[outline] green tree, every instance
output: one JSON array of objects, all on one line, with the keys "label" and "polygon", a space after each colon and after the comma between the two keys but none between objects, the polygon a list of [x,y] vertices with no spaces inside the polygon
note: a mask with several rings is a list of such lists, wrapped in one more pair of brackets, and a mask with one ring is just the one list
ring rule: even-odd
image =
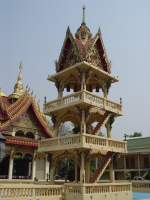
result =
[{"label": "green tree", "polygon": [[135,137],[142,137],[142,133],[140,132],[134,132],[133,134],[129,135],[130,138]]}]

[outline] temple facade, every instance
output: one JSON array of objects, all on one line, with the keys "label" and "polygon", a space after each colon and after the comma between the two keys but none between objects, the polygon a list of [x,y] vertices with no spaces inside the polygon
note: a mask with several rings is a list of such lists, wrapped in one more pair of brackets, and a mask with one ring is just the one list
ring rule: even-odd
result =
[{"label": "temple facade", "polygon": [[50,138],[52,137],[50,129],[47,121],[45,116],[40,110],[39,106],[31,93],[28,88],[25,89],[23,85],[22,69],[22,65],[20,63],[19,69],[19,73],[14,89],[13,93],[8,96],[1,90],[0,93],[0,133],[4,136],[6,145],[5,150],[1,156],[4,157],[0,164],[0,179],[13,180],[13,179],[32,180],[46,180],[49,172],[49,163],[47,157],[43,154],[37,154],[38,145],[38,141],[44,138]]}]

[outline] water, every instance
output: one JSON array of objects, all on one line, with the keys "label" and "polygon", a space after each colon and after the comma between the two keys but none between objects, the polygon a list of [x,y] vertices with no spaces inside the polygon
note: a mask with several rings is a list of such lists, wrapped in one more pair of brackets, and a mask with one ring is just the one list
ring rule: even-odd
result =
[{"label": "water", "polygon": [[143,200],[150,199],[150,193],[144,193],[136,192],[134,193],[133,194],[133,200]]}]

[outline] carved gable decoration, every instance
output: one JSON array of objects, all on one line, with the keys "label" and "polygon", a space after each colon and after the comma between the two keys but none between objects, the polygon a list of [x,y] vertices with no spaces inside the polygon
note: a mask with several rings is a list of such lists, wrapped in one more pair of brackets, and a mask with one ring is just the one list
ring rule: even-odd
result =
[{"label": "carved gable decoration", "polygon": [[13,125],[16,126],[20,127],[33,129],[37,129],[38,126],[37,125],[35,122],[35,121],[29,113],[26,113],[22,115],[22,117],[21,115],[17,121],[15,121]]},{"label": "carved gable decoration", "polygon": [[97,33],[95,38],[96,38],[94,43],[94,47],[96,48],[99,55],[99,57],[101,61],[101,65],[103,70],[109,73],[110,73],[110,61],[108,59],[107,55],[103,42],[101,35],[101,33],[97,32],[99,33]]},{"label": "carved gable decoration", "polygon": [[86,61],[94,65],[95,66],[99,67],[99,68],[103,69],[103,65],[102,58],[101,58],[98,50],[96,46],[94,46],[94,47],[89,49],[89,51],[86,56]]},{"label": "carved gable decoration", "polygon": [[89,28],[84,24],[82,24],[77,31],[75,35],[75,39],[70,30],[68,27],[66,34],[66,37],[62,48],[58,62],[56,62],[56,71],[58,72],[77,63],[84,61],[85,61],[109,73],[110,73],[110,63],[107,57],[107,56],[100,31],[100,29],[98,32],[93,38]]},{"label": "carved gable decoration", "polygon": [[80,62],[80,55],[78,49],[78,48],[72,35],[70,32],[70,30],[67,30],[67,32],[66,39],[65,39],[63,47],[61,52],[60,55],[58,63],[56,63],[56,70],[57,72],[62,70],[79,62]]}]

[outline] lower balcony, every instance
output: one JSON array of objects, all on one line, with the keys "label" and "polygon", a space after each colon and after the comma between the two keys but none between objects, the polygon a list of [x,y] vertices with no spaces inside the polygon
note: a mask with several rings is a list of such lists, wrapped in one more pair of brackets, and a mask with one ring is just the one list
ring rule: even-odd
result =
[{"label": "lower balcony", "polygon": [[18,183],[20,184],[14,183],[1,183],[0,186],[0,199],[3,200],[50,200],[48,199],[58,200],[62,199],[63,190],[63,186],[53,185],[28,184]]},{"label": "lower balcony", "polygon": [[39,141],[38,151],[41,152],[50,152],[67,150],[76,149],[88,149],[100,151],[108,151],[122,153],[126,153],[127,151],[126,141],[121,141],[108,138],[87,134],[79,134],[75,135],[73,134],[68,136],[57,137],[49,139],[46,139]]},{"label": "lower balcony", "polygon": [[132,188],[131,183],[125,183],[121,182],[119,183],[110,183],[90,184],[70,183],[62,185],[55,185],[49,184],[51,185],[41,184],[20,184],[15,183],[11,184],[1,184],[0,187],[0,199],[5,200],[59,200],[105,200],[121,200],[119,199],[126,200],[132,200]]},{"label": "lower balcony", "polygon": [[82,200],[105,200],[122,200],[132,200],[132,187],[131,183],[125,182],[126,183],[121,182],[119,183],[109,183],[91,184],[65,184],[65,200],[77,200],[75,199]]}]

